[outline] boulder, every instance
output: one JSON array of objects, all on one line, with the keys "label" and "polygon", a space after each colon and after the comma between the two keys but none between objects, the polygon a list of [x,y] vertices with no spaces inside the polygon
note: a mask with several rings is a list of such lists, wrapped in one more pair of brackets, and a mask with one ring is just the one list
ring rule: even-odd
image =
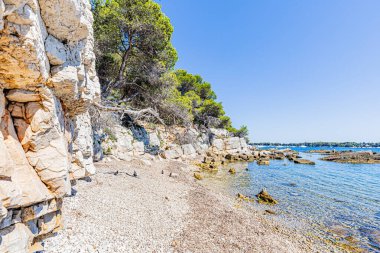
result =
[{"label": "boulder", "polygon": [[0,252],[29,252],[29,250],[32,245],[34,235],[31,231],[25,224],[21,223],[16,224],[0,230],[0,236],[1,240],[0,247]]},{"label": "boulder", "polygon": [[157,134],[155,133],[150,133],[149,136],[149,142],[150,146],[156,146],[160,147],[161,145],[160,139],[159,138]]},{"label": "boulder", "polygon": [[198,180],[202,180],[203,178],[203,177],[199,172],[195,172],[194,174],[194,178]]},{"label": "boulder", "polygon": [[278,203],[278,201],[273,198],[266,190],[267,189],[263,189],[260,193],[255,196],[258,198],[258,202],[261,204],[268,204],[273,205]]},{"label": "boulder", "polygon": [[311,165],[315,165],[315,162],[305,159],[293,159],[294,163],[300,164]]},{"label": "boulder", "polygon": [[186,156],[194,156],[196,155],[196,151],[192,144],[186,144],[181,146],[182,148],[183,154]]},{"label": "boulder", "polygon": [[228,172],[233,175],[237,173],[236,172],[235,168],[230,168]]},{"label": "boulder", "polygon": [[257,164],[260,165],[270,165],[270,163],[269,159],[259,159],[258,161],[257,159]]},{"label": "boulder", "polygon": [[143,155],[145,152],[145,146],[143,142],[135,141],[133,143],[133,147],[134,155]]},{"label": "boulder", "polygon": [[182,149],[179,150],[178,147],[177,149],[169,150],[165,150],[162,154],[163,158],[168,159],[176,159],[180,158],[183,154]]}]

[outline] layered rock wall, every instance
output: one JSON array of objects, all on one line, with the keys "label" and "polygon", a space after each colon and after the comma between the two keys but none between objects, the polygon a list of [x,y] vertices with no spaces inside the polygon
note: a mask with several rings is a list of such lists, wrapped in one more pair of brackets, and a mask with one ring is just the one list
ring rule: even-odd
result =
[{"label": "layered rock wall", "polygon": [[99,99],[100,91],[95,69],[95,59],[93,51],[93,38],[91,6],[87,0],[0,0],[0,252],[24,252],[41,250],[40,241],[61,228],[61,203],[64,196],[71,193],[71,181],[75,179],[93,174],[95,170],[92,160],[93,152],[92,131],[88,107],[95,100]]},{"label": "layered rock wall", "polygon": [[[129,159],[130,157],[154,154],[166,159],[188,159],[194,158],[199,155],[203,155],[207,152],[223,155],[224,154],[251,153],[253,147],[249,146],[244,138],[234,137],[226,130],[222,129],[206,129],[202,131],[194,128],[172,127],[170,130],[163,127],[157,126],[153,129],[144,128],[145,136],[136,136],[136,133],[120,125],[115,125],[106,132],[98,133],[97,136],[103,136],[99,142],[102,147],[96,148],[100,153],[101,149],[107,155],[111,155],[119,159]],[[98,153],[97,157],[102,157]]]}]

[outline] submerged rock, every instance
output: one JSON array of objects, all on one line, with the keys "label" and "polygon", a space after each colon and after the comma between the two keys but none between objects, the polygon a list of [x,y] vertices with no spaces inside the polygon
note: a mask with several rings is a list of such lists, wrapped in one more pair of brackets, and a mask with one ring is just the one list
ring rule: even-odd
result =
[{"label": "submerged rock", "polygon": [[258,198],[258,202],[261,204],[269,204],[271,205],[278,204],[278,201],[273,198],[266,190],[267,189],[263,189],[260,193],[255,196]]},{"label": "submerged rock", "polygon": [[228,172],[233,175],[237,173],[236,172],[235,168],[230,168]]}]

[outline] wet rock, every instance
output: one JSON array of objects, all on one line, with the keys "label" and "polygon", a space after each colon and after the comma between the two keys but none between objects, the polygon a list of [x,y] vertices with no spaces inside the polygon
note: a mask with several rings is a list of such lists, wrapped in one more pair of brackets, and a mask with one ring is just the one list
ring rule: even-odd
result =
[{"label": "wet rock", "polygon": [[311,165],[315,165],[315,162],[305,159],[294,159],[294,161],[293,159],[294,163],[298,164]]},{"label": "wet rock", "polygon": [[278,201],[273,198],[266,190],[267,189],[263,189],[258,195],[255,196],[258,198],[258,202],[261,204],[269,204],[271,205],[278,204]]},{"label": "wet rock", "polygon": [[198,180],[202,180],[203,178],[203,177],[199,172],[195,172],[194,174],[194,178]]},{"label": "wet rock", "polygon": [[258,165],[270,165],[270,163],[268,159],[259,159],[257,162]]},{"label": "wet rock", "polygon": [[236,172],[235,168],[230,168],[228,172],[233,175],[237,173]]},{"label": "wet rock", "polygon": [[237,194],[237,199],[238,199],[248,202],[252,202],[253,200],[253,199],[240,193]]}]

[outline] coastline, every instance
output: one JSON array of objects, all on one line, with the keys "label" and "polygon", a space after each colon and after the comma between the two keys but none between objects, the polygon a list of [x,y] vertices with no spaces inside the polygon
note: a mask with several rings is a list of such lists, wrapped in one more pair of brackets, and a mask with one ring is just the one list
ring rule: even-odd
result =
[{"label": "coastline", "polygon": [[[65,222],[64,229],[55,237],[47,239],[45,243],[46,252],[328,252],[341,252],[318,239],[312,239],[299,232],[286,227],[262,211],[258,210],[247,204],[242,203],[227,194],[213,190],[205,181],[198,181],[193,178],[193,172],[199,169],[186,162],[134,159],[129,162],[115,161],[97,163],[98,172],[90,182],[79,180],[74,188],[77,192],[75,196],[66,199],[63,208],[63,214]],[[130,176],[136,171],[137,177]]]}]

